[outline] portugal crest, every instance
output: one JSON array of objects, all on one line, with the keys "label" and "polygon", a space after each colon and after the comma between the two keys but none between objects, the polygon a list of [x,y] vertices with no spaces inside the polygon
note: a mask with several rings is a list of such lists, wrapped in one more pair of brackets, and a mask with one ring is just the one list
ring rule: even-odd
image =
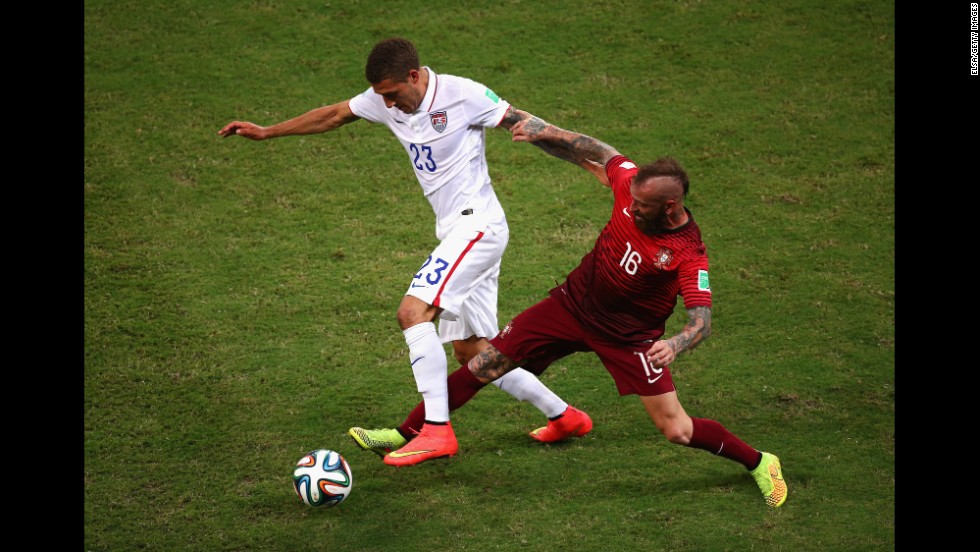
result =
[{"label": "portugal crest", "polygon": [[658,269],[663,270],[667,269],[670,265],[673,259],[673,254],[671,250],[665,247],[661,247],[656,255],[656,259],[654,262],[654,264]]},{"label": "portugal crest", "polygon": [[447,125],[448,120],[446,111],[440,111],[438,112],[430,113],[430,120],[433,127],[437,132],[442,133],[445,129]]}]

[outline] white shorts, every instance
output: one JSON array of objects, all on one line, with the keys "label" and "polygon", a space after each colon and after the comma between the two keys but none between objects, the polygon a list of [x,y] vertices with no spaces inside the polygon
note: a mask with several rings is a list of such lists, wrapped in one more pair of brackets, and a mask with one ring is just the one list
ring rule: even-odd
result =
[{"label": "white shorts", "polygon": [[497,313],[498,280],[502,257],[509,239],[509,230],[505,219],[491,222],[477,214],[463,216],[445,238],[433,251],[415,275],[406,293],[442,310],[438,326],[440,339],[444,343],[474,336],[492,338],[499,332]]}]

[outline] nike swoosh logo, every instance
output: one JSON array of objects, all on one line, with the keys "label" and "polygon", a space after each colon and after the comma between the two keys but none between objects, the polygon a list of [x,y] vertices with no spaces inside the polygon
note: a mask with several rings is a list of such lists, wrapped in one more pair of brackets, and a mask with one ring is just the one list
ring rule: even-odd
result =
[{"label": "nike swoosh logo", "polygon": [[390,452],[389,455],[394,458],[399,458],[406,457],[434,452],[434,450],[417,450],[415,451],[411,451],[403,453],[395,452]]},{"label": "nike swoosh logo", "polygon": [[648,383],[654,383],[660,379],[663,375],[663,373],[656,378],[652,379],[648,378]]},{"label": "nike swoosh logo", "polygon": [[625,207],[623,209],[624,216],[625,215],[632,220],[633,219],[632,214],[631,216]]},{"label": "nike swoosh logo", "polygon": [[429,287],[426,285],[420,285],[413,283],[411,287],[413,288],[422,287]]},{"label": "nike swoosh logo", "polygon": [[415,363],[424,358],[426,358],[423,356],[421,356],[415,359],[416,360],[411,361],[411,366],[414,366]]}]

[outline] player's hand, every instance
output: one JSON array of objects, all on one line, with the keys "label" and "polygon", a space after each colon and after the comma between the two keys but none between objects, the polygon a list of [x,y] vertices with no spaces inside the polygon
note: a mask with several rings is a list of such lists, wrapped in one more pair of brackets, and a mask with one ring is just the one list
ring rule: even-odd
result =
[{"label": "player's hand", "polygon": [[525,142],[532,141],[526,129],[526,125],[530,119],[524,119],[516,123],[511,127],[510,131],[512,135],[512,141],[519,142]]},{"label": "player's hand", "polygon": [[545,139],[545,130],[549,128],[549,124],[536,116],[532,116],[521,120],[514,124],[510,129],[512,136],[512,141],[519,142],[534,142],[540,140]]},{"label": "player's hand", "polygon": [[646,354],[648,362],[657,368],[661,368],[670,364],[675,360],[676,354],[670,345],[667,340],[659,340],[652,345]]},{"label": "player's hand", "polygon": [[233,135],[242,136],[249,139],[256,140],[263,140],[265,137],[265,128],[250,122],[245,122],[235,121],[228,124],[217,133],[224,138]]}]

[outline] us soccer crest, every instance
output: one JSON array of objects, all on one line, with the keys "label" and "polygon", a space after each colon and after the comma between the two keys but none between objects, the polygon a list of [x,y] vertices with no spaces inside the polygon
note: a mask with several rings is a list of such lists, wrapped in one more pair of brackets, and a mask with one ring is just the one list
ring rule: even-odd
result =
[{"label": "us soccer crest", "polygon": [[430,120],[433,127],[437,132],[442,133],[446,128],[448,120],[446,111],[438,111],[440,112],[430,113]]}]

